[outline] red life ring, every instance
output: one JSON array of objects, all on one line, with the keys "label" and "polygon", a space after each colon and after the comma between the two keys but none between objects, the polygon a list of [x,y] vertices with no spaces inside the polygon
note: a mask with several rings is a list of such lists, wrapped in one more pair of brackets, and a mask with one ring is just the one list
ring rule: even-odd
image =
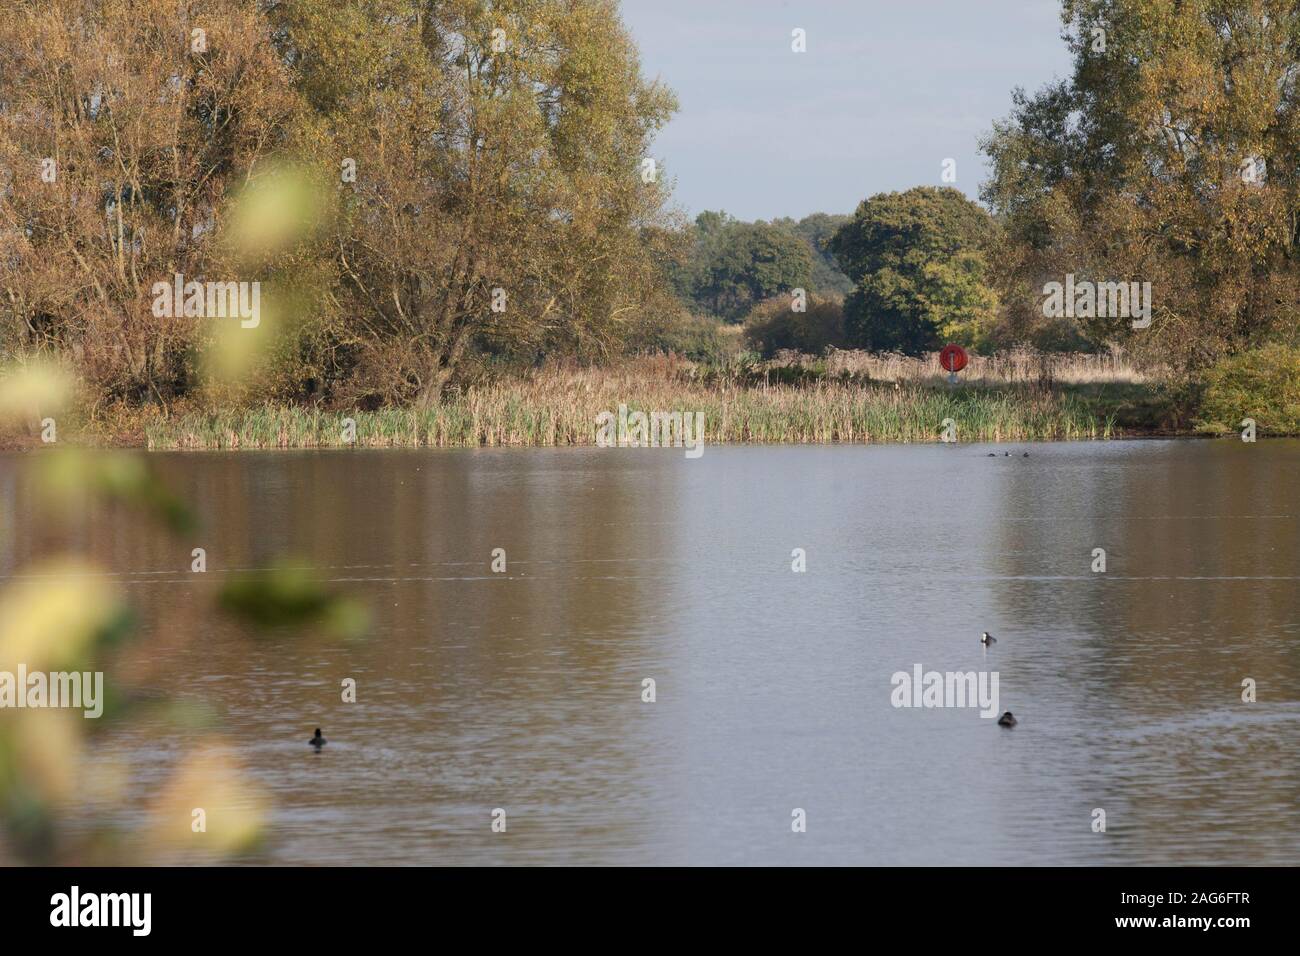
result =
[{"label": "red life ring", "polygon": [[944,370],[953,373],[961,371],[968,365],[968,355],[963,348],[954,344],[948,344],[940,351],[939,360]]}]

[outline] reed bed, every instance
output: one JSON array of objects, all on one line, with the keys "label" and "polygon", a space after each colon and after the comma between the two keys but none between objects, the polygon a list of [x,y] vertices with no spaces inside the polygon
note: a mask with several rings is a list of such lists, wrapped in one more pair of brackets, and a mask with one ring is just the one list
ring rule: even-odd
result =
[{"label": "reed bed", "polygon": [[[244,449],[366,447],[594,446],[598,414],[627,405],[629,412],[704,412],[706,443],[938,442],[945,418],[955,421],[959,441],[1015,441],[1111,438],[1115,425],[1068,391],[1019,386],[947,388],[908,382],[879,383],[829,378],[802,385],[736,384],[724,377],[700,378],[688,363],[671,359],[652,359],[601,369],[550,368],[449,393],[441,404],[427,408],[384,408],[373,411],[327,411],[315,408],[265,406],[239,411],[192,411],[147,421],[143,427],[145,442],[152,449]],[[345,419],[355,421],[355,442],[348,442]]]},{"label": "reed bed", "polygon": [[[997,385],[1032,384],[1086,384],[1107,383],[1144,384],[1159,376],[1139,368],[1125,353],[1118,349],[1097,353],[1053,353],[1021,348],[986,356],[971,354],[969,364],[960,375],[961,381],[968,384]],[[945,382],[948,374],[940,365],[938,351],[914,358],[897,353],[877,353],[831,349],[824,360],[830,373],[864,376],[876,381],[909,382],[937,385]],[[786,362],[807,363],[808,357],[784,356]]]}]

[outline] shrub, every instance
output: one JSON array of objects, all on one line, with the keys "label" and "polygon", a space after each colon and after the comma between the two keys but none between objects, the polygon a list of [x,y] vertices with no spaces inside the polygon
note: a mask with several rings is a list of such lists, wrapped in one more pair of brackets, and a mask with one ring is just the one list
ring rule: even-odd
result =
[{"label": "shrub", "polygon": [[651,318],[629,336],[625,348],[629,353],[673,353],[697,362],[712,363],[723,363],[735,356],[741,344],[736,325],[727,325],[712,317],[693,315],[684,311]]},{"label": "shrub", "polygon": [[1243,418],[1254,418],[1258,432],[1279,435],[1300,435],[1300,348],[1279,344],[1274,344],[1221,359],[1205,376],[1205,392],[1201,408],[1200,425],[1203,429],[1220,432],[1237,430]]},{"label": "shrub", "polygon": [[780,350],[790,350],[819,356],[829,347],[840,347],[844,345],[844,318],[840,300],[812,296],[808,301],[806,312],[793,312],[789,296],[779,296],[761,303],[752,310],[745,324],[745,337],[748,344],[768,359]]}]

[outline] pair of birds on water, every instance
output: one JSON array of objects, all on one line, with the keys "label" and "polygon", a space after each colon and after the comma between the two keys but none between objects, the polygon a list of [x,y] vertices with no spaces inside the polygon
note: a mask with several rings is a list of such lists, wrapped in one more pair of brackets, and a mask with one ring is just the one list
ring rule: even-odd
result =
[{"label": "pair of birds on water", "polygon": [[[997,721],[998,725],[1004,727],[1014,727],[1018,722],[1011,712],[1007,711]],[[997,639],[986,631],[981,634],[980,643],[987,647],[997,642]]]},{"label": "pair of birds on water", "polygon": [[[313,747],[319,753],[321,749],[328,741],[322,736],[321,730],[318,726],[313,737],[309,741],[309,745]],[[999,726],[1008,727],[1016,726],[1017,721],[1009,710],[1001,716],[998,721]],[[981,634],[980,642],[986,646],[990,646],[998,640],[986,631]]]},{"label": "pair of birds on water", "polygon": [[[995,453],[988,453],[986,457],[997,457]],[[1029,457],[1029,452],[1024,452],[1021,457]],[[1010,452],[1004,452],[1004,457],[1010,457]]]}]

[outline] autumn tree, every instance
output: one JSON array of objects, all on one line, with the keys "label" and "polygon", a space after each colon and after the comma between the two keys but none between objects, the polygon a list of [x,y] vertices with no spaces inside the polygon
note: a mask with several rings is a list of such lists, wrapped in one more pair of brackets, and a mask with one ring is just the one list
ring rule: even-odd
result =
[{"label": "autumn tree", "polygon": [[258,11],[251,4],[229,0],[180,5],[173,0],[19,0],[7,4],[0,25],[0,342],[5,358],[20,361],[39,353],[61,353],[78,360],[97,399],[165,400],[187,388],[194,374],[193,352],[208,330],[193,319],[153,315],[150,289],[178,272],[195,279],[256,279],[256,275],[224,276],[219,239],[232,194],[258,172],[282,145],[296,99]]},{"label": "autumn tree", "polygon": [[830,347],[842,348],[845,344],[842,307],[839,300],[813,295],[805,303],[802,311],[792,310],[790,296],[779,296],[761,303],[750,312],[744,327],[744,337],[748,346],[769,359],[783,349],[814,355],[821,355]]},{"label": "autumn tree", "polygon": [[1135,329],[1125,316],[1095,317],[1080,323],[1092,340],[1123,342],[1137,352],[1167,360],[1175,370],[1194,372],[1239,349],[1294,332],[1300,291],[1296,262],[1300,175],[1294,160],[1300,149],[1296,79],[1300,69],[1300,10],[1292,0],[1064,0],[1062,16],[1074,61],[1072,76],[1031,96],[1017,90],[1013,114],[996,125],[984,144],[994,170],[983,194],[1012,239],[1004,251],[1008,306],[1025,328],[1036,322],[1043,285],[1073,272],[1078,280],[1152,282],[1153,315],[1150,327]]},{"label": "autumn tree", "polygon": [[467,352],[477,344],[600,355],[610,352],[663,291],[662,260],[672,243],[663,208],[667,184],[649,152],[649,139],[675,108],[670,92],[641,76],[637,53],[610,0],[374,0],[346,5],[324,0],[272,3],[268,10],[283,55],[313,113],[305,123],[306,152],[340,165],[338,226],[332,241],[345,311],[352,319],[342,347],[355,367],[355,393],[372,392],[389,401],[435,402]]}]

